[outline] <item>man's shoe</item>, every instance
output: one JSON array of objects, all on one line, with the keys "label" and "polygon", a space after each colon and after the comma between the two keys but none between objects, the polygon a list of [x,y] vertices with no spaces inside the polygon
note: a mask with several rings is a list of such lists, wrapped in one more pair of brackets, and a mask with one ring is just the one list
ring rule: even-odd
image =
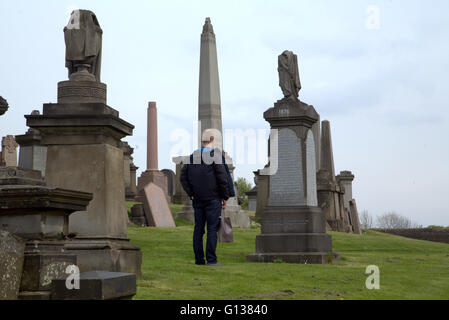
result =
[{"label": "man's shoe", "polygon": [[207,263],[207,266],[215,267],[213,266],[217,267],[215,266],[221,266],[221,264],[220,264],[216,262],[217,263]]}]

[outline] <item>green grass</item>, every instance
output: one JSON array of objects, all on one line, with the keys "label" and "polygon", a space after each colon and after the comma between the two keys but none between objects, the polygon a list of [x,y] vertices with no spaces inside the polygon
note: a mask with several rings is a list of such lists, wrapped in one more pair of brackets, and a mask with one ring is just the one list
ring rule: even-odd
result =
[{"label": "green grass", "polygon": [[[330,265],[304,265],[280,263],[245,263],[246,255],[255,251],[255,236],[260,233],[259,227],[246,230],[235,229],[235,243],[228,244],[218,243],[217,254],[222,267],[194,266],[192,243],[193,226],[186,221],[177,219],[180,224],[177,228],[166,229],[152,228],[129,228],[128,234],[133,243],[141,247],[143,253],[142,274],[143,279],[138,281],[137,299],[163,300],[168,299],[316,299],[449,299],[449,244],[409,239],[367,230],[363,235],[352,235],[341,233],[332,233],[334,251],[341,255],[341,259]],[[368,265],[377,265],[380,269],[380,290],[369,290],[365,288],[366,275],[365,270]],[[174,214],[180,210],[180,206],[171,206]]]}]

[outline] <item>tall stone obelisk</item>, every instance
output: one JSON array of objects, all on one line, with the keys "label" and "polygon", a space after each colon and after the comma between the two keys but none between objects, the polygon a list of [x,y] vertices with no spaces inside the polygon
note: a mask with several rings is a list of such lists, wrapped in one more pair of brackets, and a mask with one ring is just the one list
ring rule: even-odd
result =
[{"label": "tall stone obelisk", "polygon": [[[220,89],[217,54],[216,44],[216,40],[212,24],[210,18],[206,18],[201,37],[200,62],[199,95],[198,119],[200,123],[201,129],[199,132],[199,147],[201,147],[201,134],[207,129],[216,129],[222,134],[221,100],[220,95]],[[221,137],[214,142],[216,147],[222,148],[223,144],[223,139]]]},{"label": "tall stone obelisk", "polygon": [[[201,36],[200,63],[199,93],[198,108],[198,118],[200,127],[198,131],[198,146],[201,147],[201,136],[204,131],[208,129],[215,129],[220,133],[215,142],[215,147],[222,149],[223,145],[220,89],[217,54],[216,43],[216,39],[210,18],[208,17],[205,22]],[[239,205],[236,197],[228,199],[227,208],[224,212],[224,215],[230,217],[233,227],[240,228],[250,228],[250,220],[247,212],[241,209]],[[182,211],[178,214],[191,221],[194,221],[194,214],[191,202],[189,199],[184,198],[185,204]],[[226,160],[232,177],[234,168],[231,157],[226,156]],[[177,179],[179,179],[181,165],[178,165],[182,157],[172,159],[177,165]],[[180,199],[184,196],[182,192],[177,192]]]}]

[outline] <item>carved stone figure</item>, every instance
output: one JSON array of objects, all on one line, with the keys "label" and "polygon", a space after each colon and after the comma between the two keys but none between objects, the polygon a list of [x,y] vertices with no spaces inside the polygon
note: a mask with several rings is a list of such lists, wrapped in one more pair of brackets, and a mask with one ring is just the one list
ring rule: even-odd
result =
[{"label": "carved stone figure", "polygon": [[279,84],[283,92],[285,98],[290,99],[297,99],[301,86],[299,75],[299,71],[298,67],[297,56],[293,52],[286,50],[279,56],[278,61]]},{"label": "carved stone figure", "polygon": [[74,81],[87,80],[91,80],[100,82],[102,43],[102,30],[94,13],[87,10],[76,10],[72,12],[69,22],[64,29],[64,33],[66,48],[66,66],[68,69],[69,79]]}]

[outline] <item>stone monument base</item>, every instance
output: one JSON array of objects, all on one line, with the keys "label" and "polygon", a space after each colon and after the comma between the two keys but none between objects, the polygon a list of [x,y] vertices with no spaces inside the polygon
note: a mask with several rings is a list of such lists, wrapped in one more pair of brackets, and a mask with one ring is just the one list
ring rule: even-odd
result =
[{"label": "stone monument base", "polygon": [[92,237],[86,238],[77,237],[65,245],[66,252],[76,255],[77,259],[77,265],[82,272],[101,270],[115,272],[132,273],[136,274],[139,280],[141,277],[141,273],[142,253],[139,247],[130,243],[128,238],[121,239],[117,238],[100,238],[96,239]]},{"label": "stone monument base", "polygon": [[335,260],[339,258],[338,254],[334,253],[327,254],[323,253],[298,252],[296,253],[264,253],[258,254],[258,253],[247,255],[247,262],[253,262],[272,263],[278,261],[282,261],[287,263],[306,264],[331,264],[333,260]]},{"label": "stone monument base", "polygon": [[289,263],[325,264],[333,262],[331,261],[339,256],[332,252],[332,239],[331,235],[326,234],[325,219],[321,209],[317,207],[305,206],[267,206],[261,218],[261,234],[256,237],[256,253],[247,256],[247,262],[274,262],[278,260]]}]

